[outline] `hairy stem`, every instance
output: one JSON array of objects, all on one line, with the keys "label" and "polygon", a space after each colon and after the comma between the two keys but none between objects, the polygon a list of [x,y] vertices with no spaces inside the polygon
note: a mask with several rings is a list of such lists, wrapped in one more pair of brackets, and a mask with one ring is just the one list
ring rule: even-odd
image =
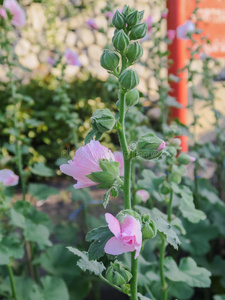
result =
[{"label": "hairy stem", "polygon": [[172,208],[173,194],[173,189],[171,189],[170,194],[170,199],[168,207],[168,219],[167,217],[169,223],[170,222],[171,222]]},{"label": "hairy stem", "polygon": [[131,253],[131,270],[132,276],[130,288],[131,288],[131,295],[130,299],[133,300],[138,300],[137,291],[137,282],[138,266],[138,259],[136,258],[135,260],[134,256],[135,258],[135,251]]},{"label": "hairy stem", "polygon": [[160,256],[160,273],[161,283],[163,295],[163,300],[167,300],[167,285],[164,274],[164,261],[166,245],[166,240],[165,236],[161,235],[161,239]]}]

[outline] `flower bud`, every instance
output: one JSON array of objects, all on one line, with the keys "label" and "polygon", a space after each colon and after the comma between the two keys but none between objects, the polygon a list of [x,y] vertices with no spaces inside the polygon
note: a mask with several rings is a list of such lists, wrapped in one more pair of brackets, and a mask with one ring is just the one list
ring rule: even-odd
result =
[{"label": "flower bud", "polygon": [[119,194],[119,192],[118,187],[114,186],[110,189],[110,192],[112,196],[112,197],[117,198]]},{"label": "flower bud", "polygon": [[166,181],[164,181],[160,189],[160,192],[165,195],[169,194],[171,190],[170,184]]},{"label": "flower bud", "polygon": [[126,24],[124,16],[117,10],[116,11],[113,17],[112,22],[112,23],[117,29],[121,29],[125,28]]},{"label": "flower bud", "polygon": [[136,25],[132,28],[129,36],[130,40],[135,40],[143,38],[146,35],[147,31],[147,23],[145,22],[143,23],[141,23]]},{"label": "flower bud", "polygon": [[143,53],[143,51],[142,47],[139,42],[133,42],[135,43],[131,43],[128,48],[127,53],[126,55],[129,61],[130,62],[132,63],[138,60],[142,57]]},{"label": "flower bud", "polygon": [[142,224],[143,222],[142,230],[142,234],[143,240],[145,240],[150,239],[155,237],[157,233],[157,228],[155,222],[152,220],[151,220],[149,215],[143,215],[142,218]]},{"label": "flower bud", "polygon": [[120,30],[113,36],[112,41],[113,45],[115,49],[119,52],[125,52],[127,49],[130,41],[128,36],[127,36],[123,30]]},{"label": "flower bud", "polygon": [[192,161],[190,156],[189,155],[185,153],[182,153],[178,156],[177,161],[180,165],[187,165]]},{"label": "flower bud", "polygon": [[122,10],[122,14],[126,17],[130,12],[130,10],[129,6],[125,5],[124,6]]},{"label": "flower bud", "polygon": [[173,182],[177,184],[179,184],[181,181],[181,175],[178,173],[173,173],[169,175],[168,180],[170,183]]},{"label": "flower bud", "polygon": [[128,25],[132,27],[132,26],[136,25],[136,24],[138,20],[138,11],[136,10],[130,13],[129,14],[126,18],[126,21]]},{"label": "flower bud", "polygon": [[114,71],[117,67],[119,63],[119,56],[115,53],[109,50],[107,50],[105,49],[100,59],[101,66],[107,70]]},{"label": "flower bud", "polygon": [[119,222],[122,224],[124,220],[127,215],[131,215],[133,217],[142,224],[141,217],[139,214],[140,213],[138,213],[133,210],[129,209],[126,209],[121,211],[117,214],[116,218],[120,221]]},{"label": "flower bud", "polygon": [[147,133],[138,140],[137,147],[137,154],[143,158],[146,159],[153,159],[158,157],[162,154],[162,150],[163,150],[165,146],[165,142],[152,133]]},{"label": "flower bud", "polygon": [[129,90],[135,88],[139,83],[139,77],[137,73],[134,69],[128,69],[123,71],[118,80],[121,85],[124,89]]},{"label": "flower bud", "polygon": [[112,130],[112,127],[113,129],[115,123],[115,119],[112,113],[109,109],[97,109],[93,114],[91,123],[94,130],[102,133],[105,132]]},{"label": "flower bud", "polygon": [[114,284],[118,286],[121,286],[129,282],[132,277],[132,275],[129,271],[127,267],[126,267],[121,263],[117,261],[116,260],[113,264],[111,261],[110,267],[107,269],[106,274],[106,278],[109,282]]},{"label": "flower bud", "polygon": [[143,10],[139,12],[138,13],[138,22],[141,22],[143,18],[144,14],[144,10]]},{"label": "flower bud", "polygon": [[130,90],[125,94],[125,99],[126,107],[128,108],[133,106],[137,104],[139,100],[139,93],[137,89],[138,88],[134,88]]}]

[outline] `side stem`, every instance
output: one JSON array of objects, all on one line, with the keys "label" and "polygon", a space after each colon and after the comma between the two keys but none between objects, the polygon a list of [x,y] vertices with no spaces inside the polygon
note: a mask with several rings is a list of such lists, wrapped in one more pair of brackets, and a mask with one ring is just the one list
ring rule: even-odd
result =
[{"label": "side stem", "polygon": [[11,288],[12,292],[13,299],[16,300],[17,300],[16,292],[15,288],[15,284],[13,271],[10,265],[8,263],[7,267],[10,279]]},{"label": "side stem", "polygon": [[164,261],[166,245],[166,240],[164,236],[162,234],[161,236],[161,241],[162,239],[160,250],[160,273],[161,283],[163,295],[163,300],[167,300],[167,285],[164,274]]}]

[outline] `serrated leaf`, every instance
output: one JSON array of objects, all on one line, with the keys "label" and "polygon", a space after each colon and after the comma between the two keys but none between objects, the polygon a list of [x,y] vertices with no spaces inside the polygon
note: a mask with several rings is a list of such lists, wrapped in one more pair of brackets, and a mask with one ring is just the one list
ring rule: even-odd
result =
[{"label": "serrated leaf", "polygon": [[103,196],[103,207],[106,208],[108,204],[110,197],[110,189],[108,190],[107,191]]},{"label": "serrated leaf", "polygon": [[101,227],[93,229],[93,230],[89,232],[86,236],[86,241],[90,242],[93,241],[88,250],[88,254],[89,260],[97,260],[101,257],[105,255],[104,249],[105,245],[110,238],[114,236],[113,235],[111,231],[109,230],[108,226],[101,226]]},{"label": "serrated leaf", "polygon": [[173,259],[172,257],[167,257],[164,262],[165,274],[166,277],[172,281],[179,282],[186,282],[189,286],[193,287],[197,287],[202,288],[211,286],[211,282],[210,278],[211,274],[207,269],[200,267],[198,267],[196,263],[191,257],[183,258],[181,259],[179,267],[178,267],[176,263]]},{"label": "serrated leaf", "polygon": [[98,262],[95,260],[89,261],[88,257],[88,253],[84,252],[72,247],[67,247],[68,250],[74,254],[80,257],[80,258],[77,263],[78,266],[84,271],[88,271],[91,273],[93,273],[98,276],[99,275],[105,270],[105,268],[102,262]]},{"label": "serrated leaf", "polygon": [[162,217],[162,213],[157,209],[155,208],[152,210],[147,209],[140,206],[135,206],[136,209],[142,213],[149,214],[151,218],[155,221],[157,228],[158,231],[162,233],[166,236],[166,241],[176,249],[178,249],[178,245],[180,244],[180,241],[177,235],[170,224]]},{"label": "serrated leaf", "polygon": [[21,242],[18,238],[10,236],[4,236],[0,242],[0,265],[4,265],[9,264],[10,260],[10,258],[20,259],[23,258],[24,254],[23,244]]}]

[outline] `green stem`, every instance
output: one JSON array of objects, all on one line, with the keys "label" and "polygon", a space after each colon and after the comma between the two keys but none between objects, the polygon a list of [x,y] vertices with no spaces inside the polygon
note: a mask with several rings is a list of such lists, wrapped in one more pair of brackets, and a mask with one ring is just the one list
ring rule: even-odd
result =
[{"label": "green stem", "polygon": [[131,184],[132,194],[132,206],[134,207],[136,203],[135,202],[136,187],[135,178],[135,162],[134,159],[131,163],[131,180],[132,186]]},{"label": "green stem", "polygon": [[170,199],[168,207],[168,222],[171,222],[172,208],[173,194],[173,189],[171,189],[170,194]]},{"label": "green stem", "polygon": [[163,295],[163,300],[167,300],[167,285],[164,274],[164,261],[166,245],[166,239],[162,234],[161,237],[161,241],[162,239],[160,250],[160,273],[161,283]]},{"label": "green stem", "polygon": [[119,291],[122,292],[124,291],[119,287],[110,282],[104,277],[100,274],[99,277],[100,279],[109,285],[113,287]]},{"label": "green stem", "polygon": [[136,251],[135,251],[131,253],[131,269],[132,277],[130,286],[131,290],[131,295],[130,299],[133,300],[138,300],[137,291],[137,282],[138,266],[138,261],[137,257],[136,259],[134,258],[135,256]]},{"label": "green stem", "polygon": [[147,292],[151,298],[151,300],[156,300],[156,299],[152,293],[150,289],[146,284],[145,287],[145,288]]},{"label": "green stem", "polygon": [[13,299],[16,300],[17,300],[16,292],[15,288],[15,284],[13,271],[10,265],[8,263],[7,267],[9,274],[11,287]]}]

